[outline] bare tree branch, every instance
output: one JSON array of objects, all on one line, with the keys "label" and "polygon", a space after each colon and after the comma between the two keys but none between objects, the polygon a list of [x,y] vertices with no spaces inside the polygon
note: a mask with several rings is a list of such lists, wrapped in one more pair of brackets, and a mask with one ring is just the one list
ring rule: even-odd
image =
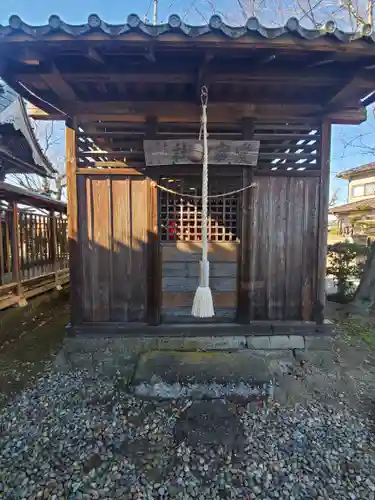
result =
[{"label": "bare tree branch", "polygon": [[[318,29],[323,23],[329,19],[335,20],[342,28],[355,32],[360,30],[363,25],[367,23],[373,24],[373,16],[374,0],[291,0],[236,0],[234,7],[230,9],[224,17],[232,19],[237,18],[237,22],[251,16],[256,15],[265,20],[268,25],[270,21],[274,24],[283,24],[288,17],[292,16],[296,17],[301,21],[305,20]],[[217,12],[217,6],[215,0],[203,0],[212,12]]]}]

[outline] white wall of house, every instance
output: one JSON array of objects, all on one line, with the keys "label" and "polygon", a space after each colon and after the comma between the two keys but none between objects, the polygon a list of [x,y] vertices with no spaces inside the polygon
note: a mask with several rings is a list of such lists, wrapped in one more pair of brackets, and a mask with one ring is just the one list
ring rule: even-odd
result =
[{"label": "white wall of house", "polygon": [[364,173],[364,174],[353,179],[349,180],[348,195],[348,202],[360,201],[375,197],[375,173]]}]

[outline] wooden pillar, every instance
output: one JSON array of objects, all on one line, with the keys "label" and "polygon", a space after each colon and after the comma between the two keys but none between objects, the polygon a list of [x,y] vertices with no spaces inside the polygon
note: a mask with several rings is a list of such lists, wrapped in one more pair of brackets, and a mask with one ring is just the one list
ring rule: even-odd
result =
[{"label": "wooden pillar", "polygon": [[[0,285],[4,284],[5,265],[4,252],[4,242],[3,225],[6,227],[5,222],[3,224],[2,218],[2,213],[1,208],[0,211]],[[2,212],[6,214],[6,211]],[[4,216],[5,219],[5,215]]]},{"label": "wooden pillar", "polygon": [[61,290],[61,285],[59,279],[59,275],[57,249],[57,220],[54,211],[50,211],[50,258],[52,262],[54,276],[55,278],[55,286],[57,290]]},{"label": "wooden pillar", "polygon": [[[159,235],[158,212],[158,189],[154,181],[150,181],[150,186],[148,198],[148,231],[147,254],[147,316],[148,324],[153,326],[160,324],[161,294],[161,271],[160,250]],[[146,121],[146,139],[156,139],[157,135],[157,119],[154,117],[148,117]]]},{"label": "wooden pillar", "polygon": [[27,303],[21,282],[21,278],[20,261],[19,257],[20,249],[19,221],[18,207],[16,201],[10,202],[11,216],[11,247],[12,269],[12,280],[16,285],[16,293],[18,297],[18,306],[25,306]]},{"label": "wooden pillar", "polygon": [[[241,221],[241,235],[240,248],[239,267],[238,274],[239,272],[238,311],[237,315],[239,322],[244,324],[249,323],[250,319],[251,299],[249,292],[250,288],[250,236],[251,216],[250,212],[251,198],[251,194],[250,189],[246,189],[242,193],[241,213],[239,214]],[[251,140],[254,132],[254,123],[252,119],[244,119],[243,124],[243,140]],[[248,167],[244,167],[242,175],[243,180],[242,185],[244,187],[249,185],[252,180],[252,173]]]},{"label": "wooden pillar", "polygon": [[316,278],[316,301],[314,311],[314,320],[319,324],[323,323],[324,317],[323,312],[325,305],[326,298],[325,289],[326,267],[327,247],[328,225],[329,192],[330,184],[330,158],[331,136],[331,122],[325,118],[321,125],[320,165],[319,195],[318,218],[318,240]]},{"label": "wooden pillar", "polygon": [[11,211],[11,207],[10,206],[6,213],[5,222],[6,220],[5,235],[6,249],[7,271],[8,275],[10,275],[12,267],[12,261],[11,263],[12,254],[10,237],[11,229],[12,215]]},{"label": "wooden pillar", "polygon": [[67,207],[68,219],[68,237],[69,259],[71,294],[71,321],[73,325],[80,322],[82,308],[81,303],[82,298],[80,293],[81,277],[80,268],[81,268],[79,247],[78,242],[78,212],[77,189],[77,182],[76,135],[77,124],[75,119],[66,121],[66,167],[67,189],[68,203]]}]

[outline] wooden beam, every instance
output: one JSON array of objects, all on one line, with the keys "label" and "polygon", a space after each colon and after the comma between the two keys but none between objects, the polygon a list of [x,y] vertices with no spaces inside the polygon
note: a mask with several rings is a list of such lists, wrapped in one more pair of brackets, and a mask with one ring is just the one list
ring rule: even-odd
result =
[{"label": "wooden beam", "polygon": [[32,66],[39,66],[40,62],[44,60],[44,58],[40,53],[33,50],[29,48],[25,48],[21,53],[17,59],[27,65]]},{"label": "wooden beam", "polygon": [[328,110],[324,115],[332,124],[347,125],[358,125],[366,121],[367,117],[367,111],[363,104],[359,107],[350,107],[342,109],[336,111],[332,110]]},{"label": "wooden beam", "polygon": [[0,73],[4,81],[24,98],[35,106],[43,110],[47,114],[45,119],[51,120],[50,116],[56,116],[56,119],[65,120],[67,117],[67,111],[60,109],[55,105],[46,101],[29,87],[13,78],[9,73],[5,72],[1,72],[1,59],[0,61]]},{"label": "wooden beam", "polygon": [[40,50],[36,50],[29,47],[20,47],[20,49],[16,51],[9,51],[5,53],[5,57],[7,58],[8,62],[15,61],[20,62],[30,67],[33,66],[39,66],[41,62],[45,60],[46,58]]},{"label": "wooden beam", "polygon": [[[148,101],[137,102],[131,101],[97,101],[93,102],[75,102],[75,109],[78,115],[82,120],[95,121],[95,117],[104,121],[113,121],[144,122],[147,116],[158,116],[159,121],[179,123],[200,122],[200,107],[197,103],[166,101],[162,102]],[[274,104],[264,105],[243,102],[237,103],[214,103],[209,104],[210,121],[222,123],[238,121],[244,117],[254,117],[258,116],[284,118],[288,117],[311,116],[313,112],[324,111],[320,105],[303,105],[299,104],[291,105]]]},{"label": "wooden beam", "polygon": [[196,94],[198,103],[202,102],[201,101],[201,89],[203,85],[208,87],[211,81],[208,70],[210,63],[214,59],[214,55],[210,52],[206,52],[203,61],[199,67],[197,76],[196,89]]},{"label": "wooden beam", "polygon": [[139,176],[143,176],[146,174],[142,171],[134,168],[129,167],[127,168],[77,168],[76,172],[78,176],[79,175],[106,175]]},{"label": "wooden beam", "polygon": [[[211,68],[209,79],[217,84],[264,83],[265,81],[269,85],[290,84],[296,84],[300,86],[315,87],[317,82],[322,86],[336,85],[345,82],[350,75],[330,74],[320,71],[307,71],[303,72],[294,70],[273,71],[262,69],[246,72],[240,70],[223,72]],[[194,83],[196,76],[194,69],[178,71],[169,65],[163,68],[158,67],[158,71],[151,71],[141,70],[133,72],[108,72],[104,66],[103,71],[87,72],[64,72],[62,77],[66,82],[89,83],[141,83],[152,84],[159,83],[166,84],[170,83],[181,84]],[[32,72],[16,73],[15,78],[27,84],[33,84],[36,75]],[[205,69],[214,56],[209,54],[198,69],[198,72]],[[50,78],[51,72],[37,73],[45,81]],[[363,81],[368,83],[368,79],[363,78]],[[57,72],[54,67],[52,74]],[[359,84],[362,79],[358,78]]]},{"label": "wooden beam", "polygon": [[96,167],[103,168],[125,168],[127,167],[127,163],[124,161],[95,161],[93,165]]},{"label": "wooden beam", "polygon": [[329,195],[330,173],[330,159],[331,137],[331,124],[329,120],[325,119],[322,123],[322,134],[321,143],[320,164],[321,168],[320,172],[319,193],[318,218],[318,233],[316,275],[316,300],[314,310],[314,320],[320,325],[323,321],[323,312],[326,300],[325,286],[326,272],[327,245],[328,231],[328,217]]},{"label": "wooden beam", "polygon": [[320,55],[319,56],[319,57],[314,60],[306,65],[306,68],[311,68],[324,66],[332,63],[335,62],[335,58],[338,55],[333,52],[331,53],[325,54],[324,56]]},{"label": "wooden beam", "polygon": [[355,76],[347,79],[343,84],[339,85],[332,95],[329,99],[325,104],[325,108],[328,112],[329,110],[333,111],[342,108],[344,103],[349,104],[356,104],[360,102],[360,97],[358,89],[361,88],[359,79]]},{"label": "wooden beam", "polygon": [[262,66],[271,62],[275,60],[277,56],[276,55],[275,53],[269,53],[269,54],[258,59],[256,59],[252,65],[252,67],[257,67]]},{"label": "wooden beam", "polygon": [[100,64],[104,66],[105,62],[103,58],[95,48],[90,46],[89,48],[88,46],[87,56],[90,60]]},{"label": "wooden beam", "polygon": [[75,102],[77,98],[75,93],[71,86],[67,83],[65,79],[54,65],[51,66],[51,72],[47,73],[41,73],[40,76],[50,87],[53,91],[57,94],[61,101]]},{"label": "wooden beam", "polygon": [[[196,52],[193,59],[185,52],[176,52],[172,64],[170,60],[161,55],[157,65],[151,65],[141,61],[136,64],[130,62],[124,67],[111,68],[98,66],[92,69],[83,65],[77,66],[73,61],[63,73],[63,77],[68,81],[90,82],[127,83],[190,83],[196,81],[196,73],[203,67],[210,65],[210,77],[219,83],[262,82],[269,84],[288,81],[301,82],[309,86],[325,85],[343,82],[349,77],[354,75],[365,63],[370,70],[372,66],[367,64],[372,58],[362,58],[362,63],[357,63],[356,67],[343,61],[338,71],[334,66],[322,67],[333,61],[331,59],[321,58],[305,65],[301,72],[301,66],[294,63],[269,67],[264,67],[264,65],[277,59],[278,53],[274,51],[252,52],[257,57],[239,54],[234,59],[227,53],[223,61],[222,54],[207,48],[204,52]],[[44,66],[39,72],[26,66],[22,69],[11,68],[15,79],[30,83],[37,75],[41,76],[49,73],[48,66]],[[105,61],[102,55],[92,46],[87,46],[82,54],[98,62]],[[152,48],[148,47],[139,56],[147,55],[148,59],[154,62],[155,57]],[[361,73],[360,77],[367,79],[366,73]],[[71,56],[62,54],[69,62]],[[307,57],[314,53],[310,51]],[[123,53],[123,58],[128,55]],[[21,53],[16,56],[21,58]]]},{"label": "wooden beam", "polygon": [[[334,111],[324,112],[324,108],[319,105],[287,105],[278,103],[272,104],[256,104],[246,102],[242,103],[209,103],[210,123],[235,123],[246,117],[251,117],[260,121],[278,121],[303,119],[307,122],[312,122],[324,114],[334,123],[341,124],[359,124],[366,120],[366,111],[363,106],[357,107],[349,107]],[[116,102],[108,102],[99,101],[90,103],[78,102],[74,104],[75,113],[82,121],[95,121],[99,120],[114,122],[144,123],[146,115],[158,116],[159,122],[188,123],[199,123],[200,117],[200,108],[196,103],[178,102],[150,102],[146,101],[137,103],[124,101]],[[28,115],[37,120],[65,120],[67,115],[49,107],[43,110],[44,104],[40,102],[36,105],[30,105]],[[29,95],[29,100],[33,102],[33,96]]]},{"label": "wooden beam", "polygon": [[153,48],[154,47],[150,46],[146,49],[144,56],[149,62],[154,63],[156,62],[156,59]]},{"label": "wooden beam", "polygon": [[27,105],[27,112],[29,117],[39,121],[51,121],[49,120],[58,121],[65,120],[67,117],[63,114],[53,110],[50,112],[48,112],[35,105],[28,102]]},{"label": "wooden beam", "polygon": [[[183,37],[175,33],[167,33],[157,38],[157,47],[190,50],[203,50],[212,49],[217,51],[236,52],[245,52],[260,47],[272,50],[288,50],[292,52],[312,52],[312,43],[314,52],[328,52],[333,51],[345,54],[358,54],[362,56],[364,52],[375,54],[375,47],[368,43],[368,41],[360,38],[345,44],[339,44],[335,38],[319,38],[313,41],[305,39],[296,39],[292,37],[277,37],[273,39],[266,39],[260,40],[256,37],[241,37],[234,39],[229,39],[221,34],[209,33],[203,36],[195,38],[193,44],[190,37]],[[88,31],[79,35],[77,39],[77,44],[82,46],[92,43],[102,42],[108,46],[121,41],[131,50],[136,45],[146,47],[150,45],[150,37],[145,34],[135,32],[120,35],[118,39],[111,37],[105,32],[95,32]],[[18,33],[6,38],[1,42],[7,50],[15,49],[26,42],[30,42],[40,47],[50,46],[56,49],[56,42],[59,42],[58,47],[61,52],[65,50],[66,46],[72,44],[72,34],[60,32],[52,35],[48,34],[46,40],[42,38],[36,41],[35,35]]]}]

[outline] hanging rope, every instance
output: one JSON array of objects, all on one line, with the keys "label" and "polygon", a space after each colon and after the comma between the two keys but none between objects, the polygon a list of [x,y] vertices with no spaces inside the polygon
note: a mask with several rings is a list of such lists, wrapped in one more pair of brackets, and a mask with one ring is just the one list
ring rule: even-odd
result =
[{"label": "hanging rope", "polygon": [[[207,198],[209,199],[213,199],[217,198],[230,196],[241,193],[242,192],[250,188],[256,187],[256,184],[254,182],[246,186],[236,190],[218,194],[214,195],[208,195]],[[198,195],[193,195],[186,193],[181,193],[177,191],[167,188],[164,186],[160,185],[155,182],[154,185],[159,189],[177,196],[182,197],[196,199],[202,199],[202,196]]]},{"label": "hanging rope", "polygon": [[208,250],[208,151],[207,128],[207,114],[208,92],[207,87],[203,86],[201,89],[201,101],[202,107],[201,130],[203,133],[203,158],[202,181],[202,259],[200,263],[200,283],[195,293],[192,310],[192,315],[201,318],[214,316],[214,310],[212,296],[209,286],[209,273]]},{"label": "hanging rope", "polygon": [[207,287],[209,286],[208,281],[209,280],[208,273],[208,149],[207,126],[207,113],[208,91],[206,86],[203,86],[201,90],[202,116],[203,140],[203,159],[202,182],[202,261],[207,267],[207,272],[203,273],[203,280],[202,286]]}]

